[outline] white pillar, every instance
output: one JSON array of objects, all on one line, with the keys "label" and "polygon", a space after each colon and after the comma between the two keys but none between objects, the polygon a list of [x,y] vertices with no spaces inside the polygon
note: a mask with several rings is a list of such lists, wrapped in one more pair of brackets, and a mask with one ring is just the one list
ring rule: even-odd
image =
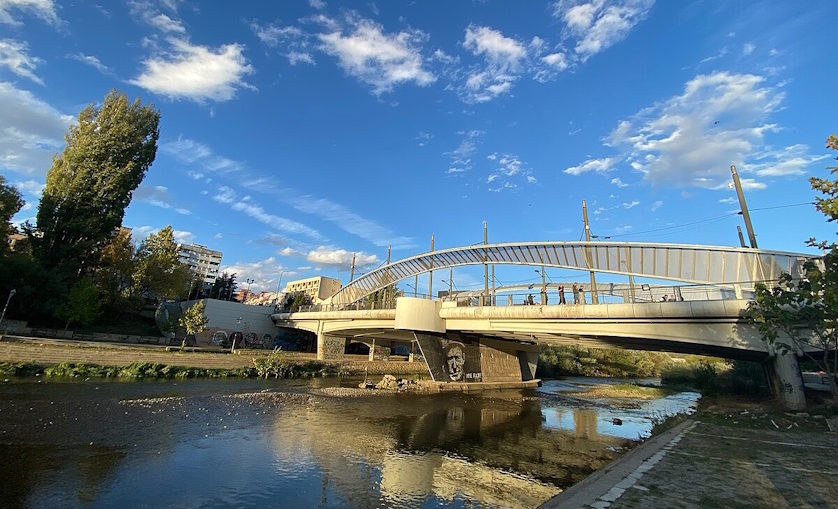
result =
[{"label": "white pillar", "polygon": [[789,353],[784,355],[775,355],[772,359],[774,379],[772,385],[773,390],[776,397],[780,398],[786,409],[789,410],[801,411],[806,409],[806,403],[802,377],[801,375],[797,356],[793,353]]}]

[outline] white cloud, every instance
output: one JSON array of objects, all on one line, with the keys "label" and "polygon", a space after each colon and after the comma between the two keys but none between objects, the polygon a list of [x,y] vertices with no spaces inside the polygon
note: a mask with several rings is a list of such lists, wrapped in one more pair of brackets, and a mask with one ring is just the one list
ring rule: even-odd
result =
[{"label": "white cloud", "polygon": [[20,191],[23,195],[33,196],[31,197],[39,198],[46,184],[35,180],[30,180],[15,182],[12,185]]},{"label": "white cloud", "polygon": [[0,39],[0,67],[6,67],[13,73],[17,75],[31,80],[43,86],[44,82],[34,72],[41,60],[28,54],[28,46],[25,42],[21,42],[9,39]]},{"label": "white cloud", "polygon": [[469,25],[466,29],[463,46],[475,56],[481,56],[484,61],[484,65],[473,67],[469,72],[464,85],[460,90],[461,95],[466,102],[475,103],[487,102],[509,91],[514,83],[525,69],[527,54],[526,46],[520,41],[503,35],[500,31],[484,26]]},{"label": "white cloud", "polygon": [[450,156],[450,161],[445,174],[454,175],[466,172],[472,168],[472,157],[477,149],[477,145],[484,132],[477,130],[469,130],[471,131],[457,133],[462,136],[460,143],[454,150],[444,154]]},{"label": "white cloud", "polygon": [[560,71],[566,70],[569,65],[567,58],[565,54],[560,52],[555,52],[557,53],[552,53],[545,56],[540,59],[550,66]]},{"label": "white cloud", "polygon": [[45,175],[51,165],[52,157],[64,144],[63,138],[69,127],[74,121],[73,117],[61,113],[29,92],[15,88],[12,84],[0,81],[0,167],[9,170],[29,175]]},{"label": "white cloud", "polygon": [[231,209],[241,212],[264,224],[265,224],[279,231],[295,234],[301,234],[315,240],[322,240],[323,236],[316,230],[296,221],[266,212],[263,207],[257,204],[248,196],[239,197],[233,189],[226,186],[219,186],[217,194],[212,198],[217,202],[229,205]]},{"label": "white cloud", "polygon": [[151,92],[167,96],[173,99],[186,99],[201,102],[209,100],[222,102],[232,99],[240,88],[253,88],[244,81],[244,77],[254,71],[243,55],[243,46],[236,44],[227,44],[215,49],[204,46],[194,45],[184,39],[170,39],[172,50],[144,60],[142,74],[129,82]]},{"label": "white cloud", "polygon": [[654,0],[592,0],[588,1],[560,0],[554,6],[554,16],[565,22],[567,35],[575,42],[574,52],[583,61],[623,40],[635,26],[646,17],[654,4]]},{"label": "white cloud", "polygon": [[298,63],[306,63],[311,65],[315,65],[314,59],[311,53],[311,47],[310,36],[297,27],[293,26],[281,26],[273,24],[261,25],[254,21],[250,26],[251,29],[260,41],[270,47],[280,49],[291,65],[295,65]]},{"label": "white cloud", "polygon": [[185,34],[186,30],[182,23],[178,20],[173,19],[165,14],[161,13],[151,17],[148,21],[150,24],[162,32],[166,33]]},{"label": "white cloud", "polygon": [[100,72],[104,74],[111,74],[112,72],[110,68],[104,64],[96,57],[91,55],[87,55],[83,53],[75,53],[77,54],[68,55],[68,57],[95,68]]},{"label": "white cloud", "polygon": [[630,202],[625,202],[622,204],[623,208],[627,209],[631,209],[639,205],[641,201],[635,200],[634,200]]},{"label": "white cloud", "polygon": [[309,5],[313,8],[316,9],[320,10],[325,9],[327,5],[325,1],[321,0],[308,0]]},{"label": "white cloud", "polygon": [[14,18],[11,11],[17,11],[33,15],[50,24],[56,25],[60,22],[56,12],[55,5],[53,0],[0,0],[0,23],[14,25],[21,25],[23,23]]},{"label": "white cloud", "polygon": [[618,178],[612,178],[610,182],[611,184],[616,186],[619,188],[623,188],[628,187],[628,184],[624,183],[621,179],[617,177]]},{"label": "white cloud", "polygon": [[753,52],[756,48],[755,44],[749,43],[745,43],[743,47],[743,55],[747,56],[753,53]]},{"label": "white cloud", "polygon": [[654,202],[651,207],[651,212],[656,212],[659,208],[663,206],[663,201],[659,200],[658,200]]},{"label": "white cloud", "polygon": [[[729,167],[732,163],[741,167],[743,173],[750,173],[762,178],[800,174],[810,164],[820,158],[807,154],[808,146],[796,145],[780,150],[773,150],[765,144],[765,136],[781,129],[770,117],[779,108],[784,96],[780,88],[767,84],[765,78],[756,75],[716,72],[697,76],[686,83],[683,93],[643,109],[632,117],[619,123],[606,140],[607,146],[624,151],[621,157],[607,158],[614,164],[622,159],[634,169],[644,175],[644,179],[655,184],[702,187],[712,189],[725,189],[730,178]],[[764,189],[767,183],[750,178],[747,185],[754,189]],[[594,159],[572,169],[578,173]]]},{"label": "white cloud", "polygon": [[178,230],[173,230],[173,235],[175,242],[179,243],[188,244],[194,243],[195,239],[194,233],[188,231]]},{"label": "white cloud", "polygon": [[320,266],[327,266],[343,268],[350,268],[354,254],[355,260],[356,268],[368,266],[376,264],[380,261],[377,255],[360,252],[353,253],[346,250],[327,246],[318,246],[307,254],[306,259],[313,264]]},{"label": "white cloud", "polygon": [[191,211],[183,207],[177,207],[175,201],[171,196],[167,187],[163,186],[153,186],[145,184],[141,184],[133,193],[133,197],[139,200],[160,208],[167,209],[172,209],[176,212],[182,215],[191,215]]},{"label": "white cloud", "polygon": [[339,64],[346,73],[373,87],[373,93],[377,95],[390,91],[397,85],[412,82],[419,86],[428,86],[437,79],[431,72],[424,68],[421,47],[427,36],[424,32],[410,29],[396,33],[385,34],[381,25],[366,19],[350,19],[348,29],[337,29],[318,36],[323,51],[338,58]]},{"label": "white cloud", "polygon": [[737,201],[737,199],[732,197],[725,197],[727,198],[719,199],[718,202],[721,203],[730,204],[738,202]]},{"label": "white cloud", "polygon": [[[170,155],[182,163],[190,165],[196,165],[206,172],[224,174],[244,172],[245,168],[243,163],[215,154],[211,148],[199,142],[186,138],[179,137],[177,140],[161,143],[160,148],[163,153]],[[190,171],[189,175],[197,180],[196,175],[206,176],[202,172]]]},{"label": "white cloud", "polygon": [[239,288],[247,288],[246,280],[250,279],[254,280],[249,289],[254,292],[265,291],[276,291],[277,284],[280,284],[280,278],[296,275],[297,271],[290,271],[273,257],[270,257],[265,259],[254,262],[237,262],[233,264],[222,266],[220,270],[229,274],[236,274],[236,278]]},{"label": "white cloud", "polygon": [[501,154],[493,153],[487,158],[495,162],[496,166],[489,175],[486,182],[494,185],[488,190],[497,192],[507,189],[513,189],[518,187],[517,182],[522,181],[534,185],[537,181],[528,167],[517,155],[511,154]]},{"label": "white cloud", "polygon": [[608,172],[616,163],[620,162],[618,158],[604,158],[600,159],[589,159],[577,166],[567,168],[563,172],[570,175],[580,175],[587,172],[593,171],[599,173]]}]

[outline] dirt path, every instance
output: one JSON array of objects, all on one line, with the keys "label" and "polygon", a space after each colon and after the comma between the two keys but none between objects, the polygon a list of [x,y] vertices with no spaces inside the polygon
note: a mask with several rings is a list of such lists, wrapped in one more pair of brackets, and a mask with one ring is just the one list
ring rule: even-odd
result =
[{"label": "dirt path", "polygon": [[[165,347],[150,345],[134,345],[104,344],[97,342],[69,341],[62,340],[14,338],[0,341],[0,362],[32,362],[43,365],[54,365],[62,362],[85,363],[107,366],[122,366],[137,362],[159,363],[168,365],[209,369],[232,369],[253,366],[253,358],[269,355],[270,351],[258,350],[241,350],[234,354],[227,352],[194,352],[166,351]],[[349,371],[362,373],[366,369],[369,374],[392,374],[397,375],[426,374],[427,370],[424,363],[399,361],[367,361],[366,356],[352,355],[341,361],[332,361]],[[312,353],[289,352],[282,355],[283,360],[294,361],[316,360],[316,356]]]}]

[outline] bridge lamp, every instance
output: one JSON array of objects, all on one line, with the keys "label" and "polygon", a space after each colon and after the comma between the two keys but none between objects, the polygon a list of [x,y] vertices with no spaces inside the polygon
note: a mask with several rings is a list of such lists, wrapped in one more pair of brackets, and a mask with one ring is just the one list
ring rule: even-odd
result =
[{"label": "bridge lamp", "polygon": [[641,286],[641,290],[646,291],[648,291],[650,296],[650,302],[654,300],[652,295],[651,288],[649,284],[642,284]]},{"label": "bridge lamp", "polygon": [[[544,273],[544,277],[545,275],[550,282],[550,283],[554,283],[552,279],[546,271],[545,269]],[[542,271],[538,269],[534,269],[534,272],[540,274],[542,273]]]}]

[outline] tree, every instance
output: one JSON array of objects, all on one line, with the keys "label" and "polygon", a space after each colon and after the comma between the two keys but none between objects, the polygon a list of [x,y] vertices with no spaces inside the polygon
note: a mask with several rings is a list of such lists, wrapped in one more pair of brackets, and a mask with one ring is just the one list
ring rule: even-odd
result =
[{"label": "tree", "polygon": [[141,105],[139,98],[131,104],[124,94],[112,90],[105,98],[101,106],[89,105],[80,112],[77,125],[70,127],[63,152],[55,157],[46,178],[46,186],[40,201],[35,228],[27,228],[36,256],[46,268],[59,268],[66,276],[74,277],[91,264],[97,262],[99,253],[121,224],[125,209],[131,200],[132,192],[139,186],[156,155],[160,114],[154,107]]},{"label": "tree", "polygon": [[177,324],[186,331],[187,336],[194,336],[204,331],[209,321],[205,314],[205,301],[201,300],[196,304],[184,311]]},{"label": "tree", "polygon": [[209,291],[209,298],[212,298],[222,300],[230,300],[237,286],[236,279],[237,273],[229,274],[229,275],[224,271],[220,276],[218,276]]},{"label": "tree", "polygon": [[313,303],[311,296],[304,292],[300,291],[296,292],[290,292],[285,294],[279,307],[281,312],[293,312],[297,310],[302,306],[312,305]]},{"label": "tree", "polygon": [[[782,274],[777,285],[770,288],[761,284],[756,287],[755,301],[749,303],[745,318],[757,327],[764,341],[775,349],[780,355],[802,353],[816,364],[828,377],[833,399],[838,399],[838,387],[834,378],[838,372],[838,244],[812,238],[806,243],[822,250],[824,254],[819,260],[805,262],[801,278],[794,278],[788,274]],[[809,180],[813,189],[826,195],[816,199],[816,208],[827,216],[829,222],[838,220],[838,181],[813,177]],[[827,141],[827,147],[838,151],[838,139],[833,134]],[[831,173],[838,173],[838,167],[830,167]]]},{"label": "tree", "polygon": [[132,240],[130,230],[122,228],[110,240],[102,250],[95,274],[95,281],[102,295],[103,305],[115,310],[122,308],[126,300],[130,299],[133,282],[135,249]]},{"label": "tree", "polygon": [[21,209],[24,204],[20,194],[17,189],[6,184],[5,176],[0,175],[0,253],[4,252],[8,246],[8,236],[15,230],[11,223],[11,218]]},{"label": "tree", "polygon": [[67,300],[58,307],[56,313],[58,317],[66,321],[65,329],[66,331],[71,323],[76,323],[82,326],[88,325],[92,323],[99,317],[101,309],[98,290],[92,280],[88,278],[83,278],[76,283],[70,290]]},{"label": "tree", "polygon": [[135,262],[134,282],[136,291],[141,295],[153,296],[159,301],[181,298],[186,296],[190,279],[190,273],[187,267],[178,261],[177,246],[171,226],[167,226],[156,233],[152,233],[143,241],[138,250]]}]

